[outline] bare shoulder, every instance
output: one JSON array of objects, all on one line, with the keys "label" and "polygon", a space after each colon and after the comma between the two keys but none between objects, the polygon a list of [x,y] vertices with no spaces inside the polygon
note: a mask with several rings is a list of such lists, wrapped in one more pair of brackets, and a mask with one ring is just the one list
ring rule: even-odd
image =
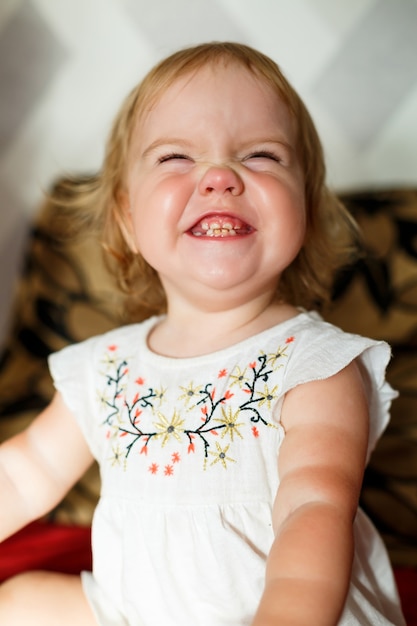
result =
[{"label": "bare shoulder", "polygon": [[356,426],[367,423],[367,415],[368,409],[367,405],[366,382],[358,362],[354,361],[332,376],[321,380],[317,380],[298,385],[287,393],[284,403],[282,421],[286,430],[302,425],[309,427],[318,423],[347,430],[356,430]]},{"label": "bare shoulder", "polygon": [[280,478],[288,507],[292,508],[312,500],[322,498],[340,506],[352,515],[356,509],[364,471],[368,441],[369,423],[368,405],[364,378],[357,363],[353,362],[330,378],[302,384],[289,391],[284,401],[282,416],[282,423],[286,432],[279,458],[279,466]]}]

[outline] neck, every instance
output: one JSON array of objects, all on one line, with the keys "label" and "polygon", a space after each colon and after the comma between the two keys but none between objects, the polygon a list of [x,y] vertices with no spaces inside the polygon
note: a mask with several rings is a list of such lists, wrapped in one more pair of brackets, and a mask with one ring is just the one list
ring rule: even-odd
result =
[{"label": "neck", "polygon": [[271,300],[271,296],[265,294],[253,300],[232,308],[215,310],[208,310],[185,303],[173,305],[168,302],[168,311],[166,317],[154,329],[149,338],[149,346],[154,352],[167,356],[182,358],[197,356],[214,352],[226,348],[292,317],[298,312],[295,308],[284,303],[278,303]]}]

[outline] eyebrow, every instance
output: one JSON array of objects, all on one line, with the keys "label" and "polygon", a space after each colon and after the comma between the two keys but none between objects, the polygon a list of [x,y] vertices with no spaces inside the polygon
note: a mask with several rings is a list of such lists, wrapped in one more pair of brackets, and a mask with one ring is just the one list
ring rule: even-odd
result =
[{"label": "eyebrow", "polygon": [[185,149],[191,147],[191,143],[187,141],[182,138],[172,137],[160,137],[154,141],[141,152],[141,157],[145,157],[147,156],[159,148],[165,146],[177,146]]},{"label": "eyebrow", "polygon": [[289,150],[291,150],[294,148],[290,142],[283,138],[269,136],[262,138],[256,138],[252,140],[242,143],[243,146],[258,144],[276,144],[280,145]]}]

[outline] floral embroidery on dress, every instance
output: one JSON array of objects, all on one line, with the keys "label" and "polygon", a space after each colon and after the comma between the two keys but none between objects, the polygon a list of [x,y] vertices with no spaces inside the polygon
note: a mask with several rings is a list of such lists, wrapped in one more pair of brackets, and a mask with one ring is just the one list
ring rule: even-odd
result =
[{"label": "floral embroidery on dress", "polygon": [[[178,385],[177,390],[148,386],[146,378],[135,372],[134,378],[130,372],[131,358],[118,358],[118,347],[114,345],[108,347],[101,360],[103,385],[99,392],[99,399],[104,417],[102,422],[103,432],[110,441],[111,454],[108,460],[112,467],[126,468],[130,456],[134,450],[146,457],[153,450],[145,470],[151,475],[173,476],[176,464],[180,463],[182,455],[197,454],[202,460],[204,470],[218,464],[226,469],[232,464],[237,463],[235,443],[249,436],[254,440],[259,439],[266,428],[278,428],[272,419],[271,411],[280,393],[280,378],[276,373],[283,368],[293,337],[288,337],[283,345],[278,345],[275,351],[267,354],[260,352],[254,360],[245,365],[239,363],[228,369],[223,368],[213,373],[212,380],[199,381],[191,380],[187,385]],[[168,452],[171,456],[163,461],[159,458],[152,458],[157,450],[169,445]],[[171,452],[173,444],[178,444],[178,451]]]}]

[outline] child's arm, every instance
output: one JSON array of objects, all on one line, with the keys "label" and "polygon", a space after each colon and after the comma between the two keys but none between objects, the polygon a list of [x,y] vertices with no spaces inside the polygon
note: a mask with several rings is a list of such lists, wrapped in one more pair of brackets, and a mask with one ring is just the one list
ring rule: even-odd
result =
[{"label": "child's arm", "polygon": [[26,430],[0,445],[0,542],[31,521],[43,515],[59,502],[69,489],[86,470],[92,462],[92,457],[75,419],[62,400],[58,392],[51,403],[34,421]]},{"label": "child's arm", "polygon": [[348,590],[353,556],[353,522],[357,509],[365,462],[368,436],[368,409],[363,379],[356,364],[352,364],[328,380],[301,385],[287,393],[281,418],[287,433],[279,454],[280,485],[274,507],[275,540],[268,559],[264,594],[252,626],[292,626],[305,625],[336,626],[341,615]]}]

